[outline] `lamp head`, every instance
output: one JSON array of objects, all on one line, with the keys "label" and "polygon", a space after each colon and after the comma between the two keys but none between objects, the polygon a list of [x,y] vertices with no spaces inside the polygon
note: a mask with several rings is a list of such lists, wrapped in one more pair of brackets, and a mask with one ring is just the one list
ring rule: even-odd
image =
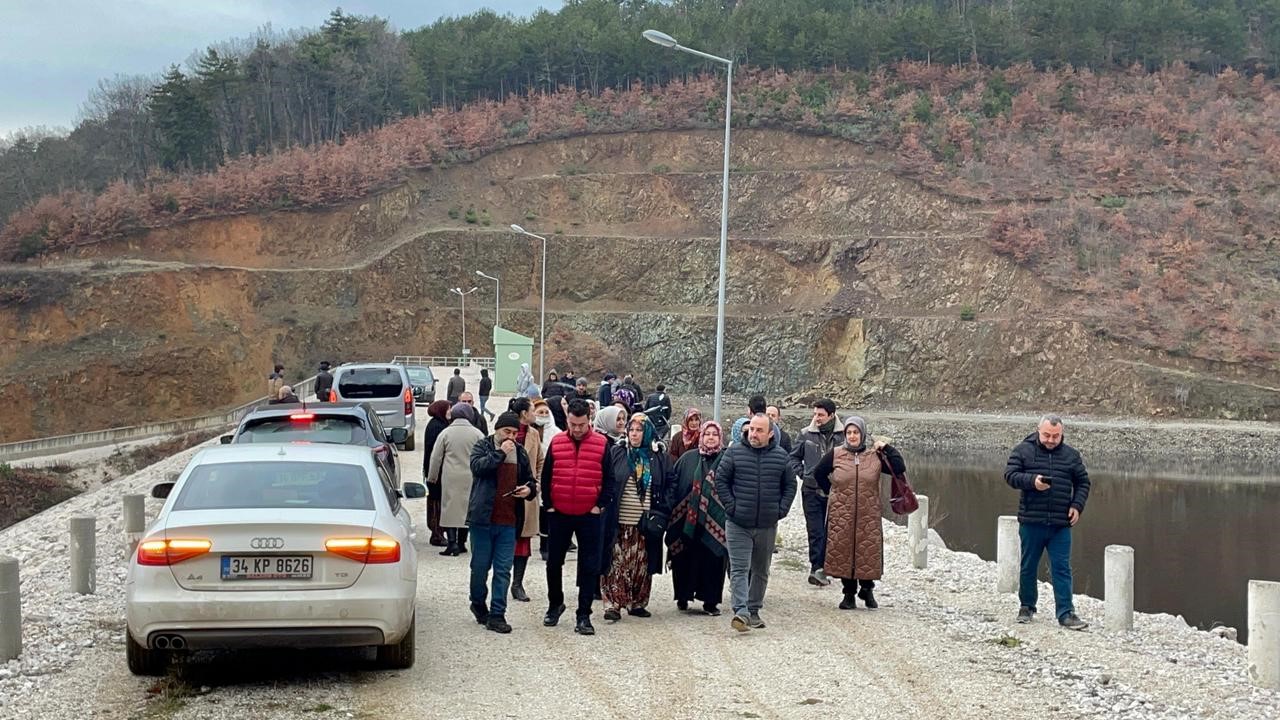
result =
[{"label": "lamp head", "polygon": [[510,225],[511,230],[517,233],[523,234],[527,234],[525,230],[520,226],[516,224]]},{"label": "lamp head", "polygon": [[654,43],[667,48],[675,47],[678,43],[674,38],[667,34],[651,29],[643,31],[642,35],[646,39]]}]

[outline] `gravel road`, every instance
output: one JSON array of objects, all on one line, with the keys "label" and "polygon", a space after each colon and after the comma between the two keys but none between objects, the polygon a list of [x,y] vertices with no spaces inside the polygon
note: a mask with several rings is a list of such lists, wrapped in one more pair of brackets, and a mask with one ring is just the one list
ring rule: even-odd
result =
[{"label": "gravel road", "polygon": [[[119,519],[121,494],[145,490],[185,464],[192,450],[0,532],[0,551],[23,563],[24,657],[0,667],[0,718],[336,718],[634,716],[661,718],[982,718],[1280,718],[1280,694],[1246,684],[1244,647],[1164,615],[1139,615],[1135,633],[1069,633],[1044,620],[1026,627],[1013,624],[1016,598],[995,593],[995,565],[935,543],[927,571],[907,567],[905,529],[886,522],[886,579],[879,588],[880,610],[838,611],[838,591],[807,586],[803,523],[798,506],[785,521],[764,615],[768,628],[739,635],[721,618],[680,614],[673,605],[669,575],[655,578],[651,619],[630,618],[611,626],[596,613],[597,636],[576,637],[568,621],[553,629],[541,627],[545,582],[542,563],[534,557],[527,584],[533,603],[513,603],[507,617],[516,630],[506,637],[487,632],[473,622],[466,607],[467,557],[448,558],[422,547],[419,588],[417,665],[408,672],[375,672],[360,652],[231,654],[197,657],[162,680],[135,678],[125,668],[123,646],[123,540]],[[68,592],[66,518],[79,513],[98,516],[98,594],[82,598]],[[1078,596],[1080,615],[1100,626],[1102,602]],[[416,478],[422,455],[403,453],[407,480]],[[415,518],[423,519],[423,501],[411,501]],[[147,500],[153,515],[160,501]]]}]

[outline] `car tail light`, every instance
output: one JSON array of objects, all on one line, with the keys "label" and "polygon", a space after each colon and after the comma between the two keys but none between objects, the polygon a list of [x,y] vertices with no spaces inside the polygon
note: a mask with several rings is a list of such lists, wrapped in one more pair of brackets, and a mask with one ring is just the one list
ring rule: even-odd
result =
[{"label": "car tail light", "polygon": [[325,547],[328,552],[352,559],[359,562],[370,564],[394,563],[400,561],[400,545],[395,539],[381,537],[373,538],[333,538],[326,540]]},{"label": "car tail light", "polygon": [[204,539],[155,539],[144,541],[139,544],[137,558],[139,564],[159,566],[176,564],[209,552],[212,546],[211,541]]},{"label": "car tail light", "polygon": [[414,414],[414,401],[412,389],[410,388],[405,390],[403,399],[405,404],[404,415],[410,415]]},{"label": "car tail light", "polygon": [[336,390],[330,389],[328,395],[328,401],[336,403],[337,399]]},{"label": "car tail light", "polygon": [[297,421],[307,421],[314,420],[316,414],[312,413],[296,413],[289,416],[290,420]]}]

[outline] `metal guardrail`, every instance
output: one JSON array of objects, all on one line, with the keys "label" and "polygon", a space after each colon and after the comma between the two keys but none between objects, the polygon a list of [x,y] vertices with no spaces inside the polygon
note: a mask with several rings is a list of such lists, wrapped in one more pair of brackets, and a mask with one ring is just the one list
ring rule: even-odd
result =
[{"label": "metal guardrail", "polygon": [[454,356],[419,356],[397,355],[390,361],[393,363],[407,365],[416,365],[428,367],[465,367],[472,366],[480,368],[494,369],[496,364],[495,358],[489,357]]}]

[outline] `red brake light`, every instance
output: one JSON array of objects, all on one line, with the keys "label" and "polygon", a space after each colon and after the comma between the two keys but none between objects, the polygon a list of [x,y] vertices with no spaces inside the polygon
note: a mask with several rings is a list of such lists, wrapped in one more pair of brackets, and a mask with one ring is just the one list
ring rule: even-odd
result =
[{"label": "red brake light", "polygon": [[335,390],[331,389],[328,394],[328,401],[337,403],[337,396]]},{"label": "red brake light", "polygon": [[212,546],[211,541],[204,539],[174,539],[170,540],[152,539],[139,543],[137,558],[139,564],[155,566],[173,565],[209,552]]},{"label": "red brake light", "polygon": [[405,390],[403,398],[405,404],[404,415],[410,415],[414,414],[414,400],[412,391],[412,387]]},{"label": "red brake light", "polygon": [[368,564],[375,564],[394,563],[400,561],[400,545],[395,539],[381,537],[367,538],[331,538],[325,541],[325,547],[328,552]]},{"label": "red brake light", "polygon": [[289,416],[290,420],[297,421],[306,421],[313,420],[315,417],[314,413],[298,413],[296,414],[292,414]]}]

